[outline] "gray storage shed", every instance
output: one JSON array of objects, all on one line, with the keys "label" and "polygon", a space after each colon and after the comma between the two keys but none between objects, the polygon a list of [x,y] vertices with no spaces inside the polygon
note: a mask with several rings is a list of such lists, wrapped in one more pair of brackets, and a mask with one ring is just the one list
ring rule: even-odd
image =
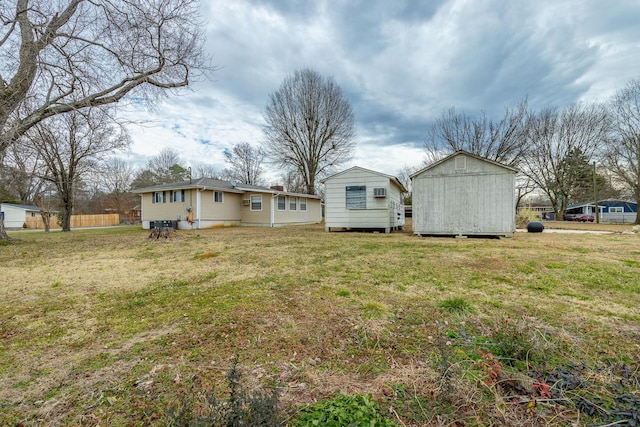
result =
[{"label": "gray storage shed", "polygon": [[325,230],[330,232],[332,228],[338,229],[377,230],[387,232],[402,229],[404,222],[404,215],[403,194],[406,190],[396,177],[356,166],[331,176],[322,181],[325,187]]},{"label": "gray storage shed", "polygon": [[414,234],[425,236],[511,236],[515,231],[515,208],[516,200],[515,181],[516,169],[460,150],[411,175],[413,208],[412,221]]}]

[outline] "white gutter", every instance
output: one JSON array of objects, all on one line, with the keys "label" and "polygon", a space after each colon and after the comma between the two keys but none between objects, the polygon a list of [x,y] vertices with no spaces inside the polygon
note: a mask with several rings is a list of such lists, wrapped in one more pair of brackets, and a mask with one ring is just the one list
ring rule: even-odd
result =
[{"label": "white gutter", "polygon": [[270,227],[274,227],[275,219],[274,199],[277,197],[277,194],[272,194],[271,198],[270,199]]}]

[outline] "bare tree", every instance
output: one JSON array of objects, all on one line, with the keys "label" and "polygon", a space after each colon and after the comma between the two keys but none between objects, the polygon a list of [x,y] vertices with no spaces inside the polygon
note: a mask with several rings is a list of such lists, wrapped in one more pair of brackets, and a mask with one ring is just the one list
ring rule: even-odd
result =
[{"label": "bare tree", "polygon": [[[619,91],[614,98],[611,109],[613,121],[613,137],[606,146],[604,159],[606,165],[614,176],[633,196],[636,202],[640,207],[640,79],[634,79],[627,84],[625,88]],[[636,216],[635,224],[640,224],[640,212]]]},{"label": "bare tree", "polygon": [[[72,0],[53,2],[46,0],[15,0],[0,2],[0,134],[0,154],[35,125],[48,118],[59,114],[91,107],[110,105],[127,99],[131,102],[151,103],[170,92],[186,86],[204,72],[213,71],[216,67],[210,67],[203,49],[204,39],[197,0],[138,1],[134,0]],[[6,234],[1,227],[0,238],[7,238]]]},{"label": "bare tree", "polygon": [[287,170],[294,170],[298,172],[305,184],[305,193],[312,194],[316,192],[317,179],[327,175],[337,166],[346,162],[351,158],[355,143],[355,126],[354,117],[350,103],[343,95],[341,89],[332,78],[325,79],[318,73],[309,69],[303,69],[286,78],[278,90],[271,94],[264,115],[267,124],[263,129],[265,136],[265,150],[269,158],[276,164]]},{"label": "bare tree", "polygon": [[262,164],[265,158],[265,154],[261,147],[252,147],[247,141],[234,146],[232,150],[225,150],[224,154],[227,162],[231,166],[223,171],[223,175],[230,180],[236,180],[243,183],[251,185],[261,185],[263,171]]},{"label": "bare tree", "polygon": [[108,208],[120,213],[131,210],[139,201],[139,196],[130,192],[134,177],[134,167],[123,159],[118,157],[111,157],[100,166],[99,183],[105,193],[105,198]]},{"label": "bare tree", "polygon": [[217,179],[221,179],[222,174],[217,168],[212,165],[203,163],[201,164],[196,164],[192,172],[192,176],[195,177],[201,178],[203,177]]},{"label": "bare tree", "polygon": [[280,181],[287,192],[298,193],[305,193],[306,188],[305,184],[301,178],[301,175],[295,170],[286,170],[280,177]]},{"label": "bare tree", "polygon": [[104,111],[96,109],[92,109],[82,112],[76,112],[58,116],[39,123],[28,132],[29,141],[41,155],[47,172],[42,178],[53,183],[62,202],[63,214],[62,231],[70,231],[70,217],[73,211],[74,199],[74,193],[77,188],[81,176],[96,167],[96,163],[104,156],[111,153],[115,150],[125,148],[130,142],[127,134],[124,128],[114,123]]},{"label": "bare tree", "polygon": [[569,202],[576,189],[576,181],[573,176],[574,172],[571,159],[578,152],[588,163],[594,154],[598,146],[606,141],[609,130],[609,121],[606,109],[602,105],[594,104],[580,104],[576,103],[562,110],[554,108],[547,108],[529,115],[526,138],[528,154],[522,158],[521,169],[547,196],[554,207],[556,218],[562,218]]},{"label": "bare tree", "polygon": [[517,167],[523,155],[525,148],[524,138],[528,108],[527,101],[524,100],[514,108],[506,108],[501,121],[495,121],[482,112],[477,118],[471,118],[463,113],[459,113],[453,108],[444,111],[439,119],[429,129],[425,143],[425,150],[429,161],[434,161],[459,150],[464,150],[481,157],[486,158],[510,166]]},{"label": "bare tree", "polygon": [[181,165],[183,161],[178,151],[172,148],[164,148],[158,154],[151,157],[147,162],[146,167],[138,172],[132,184],[132,188],[140,188],[148,186],[183,181],[189,178],[189,169]]}]

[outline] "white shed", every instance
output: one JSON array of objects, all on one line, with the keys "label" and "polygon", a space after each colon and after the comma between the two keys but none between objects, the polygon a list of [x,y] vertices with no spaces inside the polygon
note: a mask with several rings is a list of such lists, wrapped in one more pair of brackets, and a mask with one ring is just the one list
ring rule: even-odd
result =
[{"label": "white shed", "polygon": [[0,215],[4,221],[5,228],[23,228],[27,217],[40,217],[39,208],[34,206],[19,205],[15,204],[2,203],[0,206]]},{"label": "white shed", "polygon": [[413,211],[412,216],[413,234],[422,235],[481,236],[509,236],[515,232],[515,208],[516,200],[515,181],[516,169],[472,154],[465,151],[458,151],[411,175]]},{"label": "white shed", "polygon": [[396,177],[356,166],[331,176],[322,181],[325,187],[325,228],[327,232],[334,228],[346,229],[379,230],[388,233],[393,230],[403,229],[404,221],[404,214],[403,195],[407,191]]}]

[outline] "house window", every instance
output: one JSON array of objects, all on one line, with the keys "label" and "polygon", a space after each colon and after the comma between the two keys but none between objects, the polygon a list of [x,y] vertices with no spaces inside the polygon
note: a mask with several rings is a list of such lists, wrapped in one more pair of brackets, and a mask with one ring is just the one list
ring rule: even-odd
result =
[{"label": "house window", "polygon": [[184,190],[179,190],[175,191],[171,191],[170,197],[170,201],[171,203],[178,202],[184,202],[185,197],[184,196]]},{"label": "house window", "polygon": [[297,209],[297,204],[298,198],[296,197],[290,196],[289,199],[289,210],[292,211],[296,211]]},{"label": "house window", "polygon": [[624,213],[624,207],[620,206],[621,207],[609,207],[609,212],[612,213]]},{"label": "house window", "polygon": [[307,199],[305,198],[300,198],[300,211],[306,211],[307,209]]},{"label": "house window", "polygon": [[223,203],[223,192],[221,191],[214,191],[213,196],[213,202],[216,203]]},{"label": "house window", "polygon": [[250,196],[250,210],[253,211],[261,211],[262,209],[262,196],[260,195],[254,195]]},{"label": "house window", "polygon": [[346,186],[346,209],[366,209],[366,186]]},{"label": "house window", "polygon": [[153,192],[152,195],[152,203],[165,203],[165,192]]},{"label": "house window", "polygon": [[280,211],[285,211],[286,209],[286,197],[284,196],[277,196],[277,210]]}]

